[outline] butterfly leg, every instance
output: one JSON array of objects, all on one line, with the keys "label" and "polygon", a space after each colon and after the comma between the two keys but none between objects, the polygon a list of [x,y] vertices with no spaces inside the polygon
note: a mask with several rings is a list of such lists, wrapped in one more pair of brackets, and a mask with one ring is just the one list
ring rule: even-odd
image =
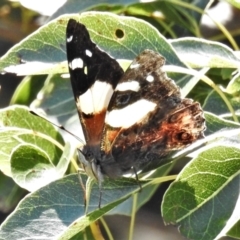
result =
[{"label": "butterfly leg", "polygon": [[86,189],[81,176],[82,170],[80,169],[78,169],[78,176],[81,188],[82,188],[84,196],[83,195],[84,201],[85,215],[87,212],[87,208],[88,204],[89,203],[86,203],[90,201],[87,201],[87,196]]},{"label": "butterfly leg", "polygon": [[142,190],[142,186],[140,180],[139,182],[139,178],[136,170],[135,167],[132,167],[133,171],[135,175],[136,182],[138,183],[139,187],[139,192],[143,191]]}]

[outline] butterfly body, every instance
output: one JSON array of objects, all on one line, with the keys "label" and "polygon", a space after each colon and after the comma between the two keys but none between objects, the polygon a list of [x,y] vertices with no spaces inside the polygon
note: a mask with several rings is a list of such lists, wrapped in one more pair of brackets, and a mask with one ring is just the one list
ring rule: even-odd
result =
[{"label": "butterfly body", "polygon": [[80,160],[87,172],[101,182],[105,176],[113,178],[119,177],[126,173],[155,168],[161,164],[162,158],[174,151],[185,147],[197,140],[204,137],[203,132],[205,128],[203,112],[199,104],[190,99],[181,98],[180,89],[162,70],[165,60],[161,55],[151,50],[145,50],[136,57],[125,73],[120,66],[117,61],[101,50],[92,42],[85,26],[70,18],[67,28],[67,54],[72,86],[80,120],[83,128],[86,144],[79,152]]}]

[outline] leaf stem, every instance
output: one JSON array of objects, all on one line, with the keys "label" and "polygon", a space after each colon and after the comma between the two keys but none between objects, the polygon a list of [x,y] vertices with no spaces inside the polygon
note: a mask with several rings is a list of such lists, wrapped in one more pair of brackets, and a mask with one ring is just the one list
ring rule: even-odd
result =
[{"label": "leaf stem", "polygon": [[99,240],[104,240],[104,236],[103,238],[98,222],[99,221],[96,221],[90,224],[91,231],[94,237],[94,239]]},{"label": "leaf stem", "polygon": [[198,13],[202,14],[200,15],[206,14],[214,23],[219,29],[219,30],[223,32],[223,33],[231,44],[234,49],[236,50],[240,49],[239,48],[236,42],[227,29],[219,22],[212,17],[208,12],[204,11],[200,8],[195,6],[192,4],[187,3],[182,1],[176,0],[167,0],[170,2],[175,3],[175,4],[192,10],[197,12]]},{"label": "leaf stem", "polygon": [[108,226],[105,220],[103,219],[105,218],[101,218],[100,220],[103,226],[104,230],[105,230],[109,240],[114,240],[114,239]]},{"label": "leaf stem", "polygon": [[133,195],[133,202],[132,206],[131,219],[129,231],[129,235],[128,239],[131,240],[133,239],[133,234],[135,222],[136,215],[137,201],[138,197],[138,193],[134,194]]}]

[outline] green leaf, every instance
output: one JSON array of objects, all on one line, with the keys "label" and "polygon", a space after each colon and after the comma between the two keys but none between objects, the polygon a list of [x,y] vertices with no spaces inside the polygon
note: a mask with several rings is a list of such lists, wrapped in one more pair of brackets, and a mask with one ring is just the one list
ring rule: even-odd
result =
[{"label": "green leaf", "polygon": [[207,127],[205,133],[207,135],[213,134],[221,130],[226,129],[238,129],[240,128],[240,124],[220,117],[209,112],[205,112],[204,115],[205,118],[207,123]]},{"label": "green leaf", "polygon": [[240,220],[238,220],[236,224],[228,231],[226,235],[233,238],[239,239],[240,237]]},{"label": "green leaf", "polygon": [[35,76],[29,76],[25,77],[17,87],[17,88],[14,93],[14,94],[11,99],[11,105],[15,104],[28,105],[35,99],[39,91],[42,87],[46,77],[45,76],[37,75]]},{"label": "green leaf", "polygon": [[26,191],[17,186],[12,179],[8,177],[1,172],[0,173],[0,211],[3,213],[9,213],[18,203],[26,193]]},{"label": "green leaf", "polygon": [[[151,2],[146,2],[136,3],[129,6],[124,9],[130,15],[142,16],[146,16],[150,18],[149,21],[153,22],[156,25],[158,24],[161,32],[167,31],[165,32],[172,35],[172,37],[176,37],[175,34],[176,33],[181,36],[188,35],[199,35],[200,30],[199,29],[198,23],[200,19],[201,14],[195,10],[197,2],[191,3],[180,1],[155,1]],[[199,7],[205,8],[208,1],[204,0],[205,1],[198,1]],[[154,22],[153,21],[155,18],[157,23]],[[202,8],[198,8],[199,12]]]},{"label": "green leaf", "polygon": [[85,215],[84,198],[84,193],[80,186],[79,179],[77,174],[73,174],[65,177],[52,183],[25,197],[15,210],[2,225],[0,229],[0,238],[6,240],[11,239],[24,239],[28,238],[33,239],[68,239],[82,231],[93,222],[122,202],[134,192],[139,190],[139,187],[135,180],[131,179],[119,179],[115,181],[106,179],[104,182],[103,197],[102,195],[101,209],[98,209],[99,197],[99,189],[96,183],[93,187],[87,215]]},{"label": "green leaf", "polygon": [[[32,102],[31,106],[37,109],[38,108],[44,109],[48,115],[48,117],[56,117],[61,124],[65,126],[67,121],[75,114],[77,114],[76,104],[75,103],[69,79],[63,79],[60,75],[56,74],[57,75],[49,75],[45,82],[43,87],[39,92],[38,97]],[[79,120],[78,123],[79,125]]]},{"label": "green leaf", "polygon": [[225,45],[218,42],[211,41],[197,38],[189,37],[179,39],[175,40],[172,40],[171,43],[181,59],[184,63],[188,64],[192,67],[199,68],[207,67],[214,68],[238,68],[240,63],[240,59],[234,53],[230,48]]},{"label": "green leaf", "polygon": [[178,225],[181,233],[189,239],[213,239],[221,233],[231,215],[237,214],[235,207],[240,195],[239,181],[240,167],[240,151],[239,146],[233,147],[227,144],[215,146],[202,152],[198,157],[185,167],[176,180],[165,193],[162,208],[162,212],[165,222]]},{"label": "green leaf", "polygon": [[91,9],[94,8],[94,9],[100,5],[104,5],[103,4],[109,8],[110,6],[122,4],[128,4],[138,2],[137,0],[120,0],[122,1],[116,0],[108,0],[97,2],[93,0],[83,1],[79,2],[79,0],[68,0],[62,7],[58,9],[56,13],[55,12],[51,18],[52,19],[53,19],[60,16],[60,15],[74,13],[78,13],[86,11]]},{"label": "green leaf", "polygon": [[[160,180],[158,183],[159,184],[150,185],[145,187],[138,193],[137,194],[137,205],[135,210],[137,211],[141,207],[147,202],[149,201],[158,188],[161,182]],[[107,214],[110,215],[119,214],[129,216],[131,216],[132,212],[133,204],[133,196],[132,196],[122,203],[120,204]],[[168,172],[169,173],[173,166],[173,163],[171,162],[159,167],[150,177],[152,178],[150,179],[161,179],[161,177],[166,176]]]},{"label": "green leaf", "polygon": [[20,145],[12,151],[11,160],[11,171],[14,181],[20,186],[29,190],[29,191],[33,191],[49,183],[50,179],[56,180],[58,178],[54,170],[54,166],[51,162],[46,153],[35,147],[30,145]]},{"label": "green leaf", "polygon": [[65,50],[65,46],[63,45],[65,33],[65,24],[61,25],[61,22],[59,22],[57,27],[57,24],[51,24],[42,27],[17,44],[12,48],[1,58],[0,65],[0,71],[4,72],[8,72],[15,73],[19,75],[29,75],[44,74],[62,72],[66,72],[66,66],[62,66],[60,63],[66,60]]},{"label": "green leaf", "polygon": [[[205,11],[206,8],[209,4],[209,0],[187,0],[186,2],[192,5],[189,6],[189,7],[191,15],[194,16],[194,17],[198,23],[200,23],[203,13],[204,12],[198,11],[196,11],[196,7],[197,7],[199,11],[200,10]],[[186,6],[185,5],[181,5],[181,1],[180,0],[180,5],[182,6]]]},{"label": "green leaf", "polygon": [[36,190],[48,184],[53,181],[62,177],[66,171],[70,161],[69,152],[70,149],[68,144],[68,150],[61,158],[58,164],[58,167],[54,166],[46,153],[46,152],[35,146],[28,144],[29,145],[21,145],[16,148],[12,151],[11,160],[11,170],[12,176],[15,182],[21,187],[26,189],[31,192]]},{"label": "green leaf", "polygon": [[[157,23],[160,22],[159,27],[160,26],[165,24],[160,23],[166,21],[165,26],[169,25],[179,34],[189,35],[189,31],[198,34],[199,30],[198,24],[200,20],[202,15],[199,11],[204,10],[209,1],[207,0],[195,1],[171,1],[141,2],[134,0],[127,0],[118,1],[114,0],[101,2],[91,1],[84,1],[80,2],[76,0],[69,0],[49,19],[53,19],[63,14],[76,13],[87,11],[85,10],[112,11],[118,12],[120,15],[127,14],[125,15],[146,16],[150,17],[149,22],[155,19]],[[194,10],[198,7],[198,11]]]},{"label": "green leaf", "polygon": [[0,163],[0,168],[6,175],[11,176],[11,168],[10,161],[12,156],[11,155],[18,147],[26,144],[28,145],[30,144],[36,146],[43,151],[49,160],[49,164],[57,165],[62,154],[62,150],[59,149],[59,144],[64,145],[63,139],[51,124],[40,118],[35,116],[30,113],[27,107],[16,106],[12,106],[7,108],[0,110],[0,140],[1,144]]},{"label": "green leaf", "polygon": [[[210,92],[205,100],[205,101],[202,107],[203,107],[204,111],[208,111],[214,114],[216,114],[220,116],[227,117],[227,116],[231,118],[231,115],[228,108],[226,104],[221,97],[217,92],[213,90],[213,91]],[[235,111],[236,113],[239,109],[240,103],[239,101],[239,98],[226,93],[224,93],[229,102]]]},{"label": "green leaf", "polygon": [[240,88],[240,73],[238,72],[239,73],[235,74],[229,83],[226,89],[227,93],[236,95],[237,98],[239,96]]},{"label": "green leaf", "polygon": [[[8,51],[1,59],[0,64],[0,71],[13,72],[19,74],[29,74],[58,73],[68,72],[66,63],[61,63],[66,60],[65,45],[65,30],[67,22],[70,17],[82,22],[82,23],[86,25],[94,42],[98,44],[100,48],[107,51],[114,57],[118,59],[132,59],[145,49],[150,49],[161,52],[162,55],[166,58],[168,63],[175,65],[184,66],[178,58],[170,44],[167,41],[159,32],[148,23],[138,19],[134,18],[119,16],[109,13],[90,12],[80,15],[70,15],[59,18],[42,27]],[[123,31],[123,37],[119,38],[116,34],[116,31]]]}]

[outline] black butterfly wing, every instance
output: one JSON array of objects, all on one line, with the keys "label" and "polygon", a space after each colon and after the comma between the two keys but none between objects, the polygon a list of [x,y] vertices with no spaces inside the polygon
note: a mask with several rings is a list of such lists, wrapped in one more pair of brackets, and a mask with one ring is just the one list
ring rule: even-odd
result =
[{"label": "black butterfly wing", "polygon": [[167,155],[172,151],[181,149],[185,147],[198,139],[202,138],[205,127],[203,113],[199,103],[194,102],[190,99],[182,99],[179,87],[170,79],[166,75],[161,68],[165,64],[165,59],[159,54],[150,50],[145,50],[135,59],[119,82],[111,99],[107,112],[105,122],[105,133],[102,147],[108,157],[102,163],[103,170],[108,175],[115,174],[110,167],[110,163],[115,164],[120,170],[117,174],[122,174],[129,171],[133,167],[137,170],[145,168],[149,165],[157,167],[162,157]]},{"label": "black butterfly wing", "polygon": [[67,26],[66,33],[66,37],[67,57],[72,88],[80,119],[83,129],[86,141],[88,145],[100,145],[106,111],[113,92],[116,86],[123,74],[123,71],[117,61],[101,50],[91,40],[88,32],[85,26],[73,19],[70,19]]}]

